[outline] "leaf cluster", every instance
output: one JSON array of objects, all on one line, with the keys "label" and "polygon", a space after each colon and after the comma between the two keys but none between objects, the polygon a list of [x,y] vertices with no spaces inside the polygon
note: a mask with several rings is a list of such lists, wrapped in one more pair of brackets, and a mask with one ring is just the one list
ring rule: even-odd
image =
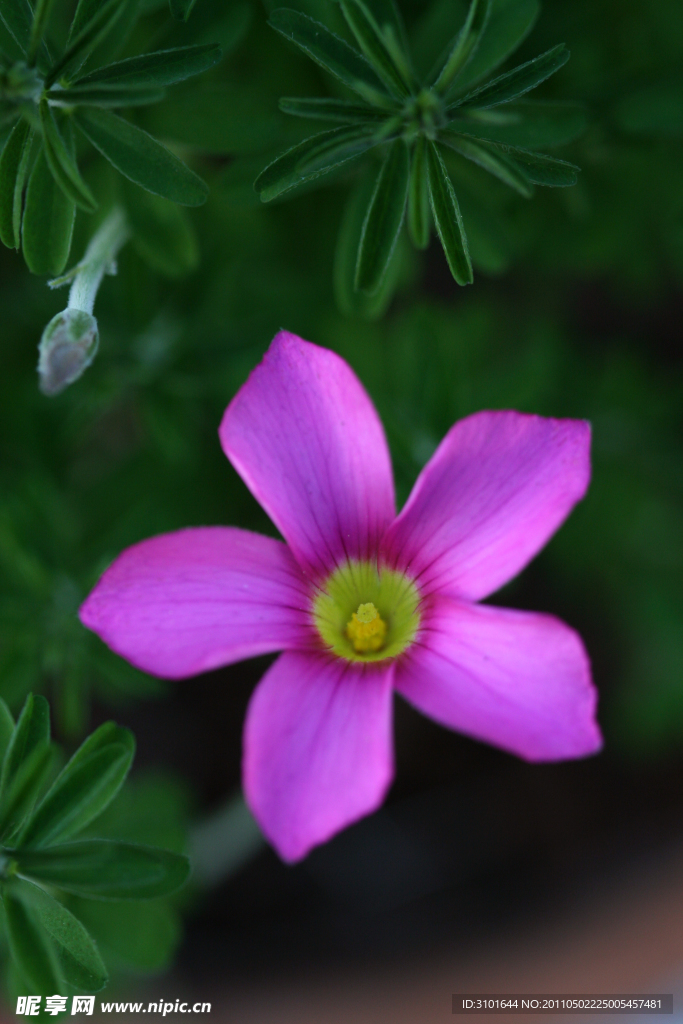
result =
[{"label": "leaf cluster", "polygon": [[[99,153],[125,178],[155,196],[189,207],[204,204],[209,190],[203,180],[163,144],[128,119],[115,112],[116,108],[131,109],[156,103],[164,98],[166,88],[206,71],[221,59],[221,46],[209,43],[159,50],[108,63],[97,63],[101,47],[117,34],[127,35],[138,15],[138,5],[125,0],[79,0],[61,52],[52,56],[53,45],[45,41],[53,0],[38,0],[33,9],[27,0],[0,0],[0,63],[5,69],[0,77],[0,97],[3,123],[13,126],[0,157],[0,240],[8,247],[22,250],[28,267],[33,273],[60,275],[69,259],[76,209],[92,215],[99,205],[79,166],[79,151],[85,143]],[[186,21],[192,4],[171,2],[172,14]]]},{"label": "leaf cluster", "polygon": [[[576,184],[578,167],[537,150],[566,141],[582,131],[582,114],[572,105],[530,103],[525,96],[565,65],[570,53],[563,44],[494,78],[489,77],[528,34],[538,13],[537,0],[471,0],[465,19],[430,71],[420,73],[407,45],[407,33],[394,0],[341,0],[340,8],[356,46],[302,12],[288,9],[274,10],[269,24],[355,95],[355,99],[283,98],[279,107],[288,114],[336,125],[304,140],[274,160],[256,178],[255,189],[265,203],[314,182],[372,151],[381,160],[362,218],[358,219],[356,196],[349,201],[347,219],[356,223],[342,226],[346,261],[354,264],[345,276],[358,298],[356,305],[380,304],[391,276],[388,272],[404,222],[415,248],[425,249],[435,229],[455,281],[462,286],[473,282],[472,262],[461,211],[448,166],[454,153],[482,168],[528,199],[537,185],[566,186]],[[369,191],[363,181],[357,191]]]},{"label": "leaf cluster", "polygon": [[4,701],[0,701],[0,749],[3,755],[0,784],[0,892],[9,951],[18,975],[32,993],[52,994],[70,989],[93,992],[103,988],[109,978],[96,944],[84,925],[52,892],[93,900],[145,900],[170,894],[185,882],[190,868],[186,857],[163,849],[109,839],[89,838],[74,841],[108,806],[122,787],[133,760],[135,744],[132,733],[108,721],[89,736],[55,776],[58,752],[50,737],[49,705],[43,697],[29,694],[16,725]]}]

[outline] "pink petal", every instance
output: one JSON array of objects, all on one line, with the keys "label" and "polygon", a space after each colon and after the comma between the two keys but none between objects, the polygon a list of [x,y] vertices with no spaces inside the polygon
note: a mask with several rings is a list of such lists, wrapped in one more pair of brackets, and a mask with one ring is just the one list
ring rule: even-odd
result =
[{"label": "pink petal", "polygon": [[489,595],[517,574],[541,549],[586,492],[590,475],[590,425],[584,421],[551,419],[511,412],[480,412],[454,424],[419,477],[409,499],[387,535],[385,546],[388,562],[419,577],[423,591],[437,590],[476,601]]},{"label": "pink petal", "polygon": [[80,610],[81,621],[100,636],[112,649],[143,670],[166,678],[181,678],[249,657],[311,643],[307,616],[310,603],[301,571],[283,542],[235,528],[207,527],[179,531],[146,540],[124,551],[107,570]]},{"label": "pink petal", "polygon": [[252,697],[245,725],[243,774],[246,799],[264,833],[286,861],[295,861],[305,856],[311,848],[381,805],[393,775],[391,728],[392,663],[354,664],[323,654],[288,651],[279,658],[260,682]]},{"label": "pink petal", "polygon": [[276,336],[261,364],[257,366],[226,411],[219,432],[225,454],[291,546],[301,565],[315,574],[327,574],[342,558],[364,558],[375,553],[380,539],[394,515],[394,491],[390,459],[382,425],[369,398],[351,369],[338,355],[283,331]]},{"label": "pink petal", "polygon": [[598,751],[602,740],[595,720],[596,692],[592,684],[589,662],[580,637],[564,623],[550,616],[458,602],[443,596],[435,599],[418,642],[396,667],[395,688],[421,711],[445,725],[533,761],[549,761],[581,757]]}]

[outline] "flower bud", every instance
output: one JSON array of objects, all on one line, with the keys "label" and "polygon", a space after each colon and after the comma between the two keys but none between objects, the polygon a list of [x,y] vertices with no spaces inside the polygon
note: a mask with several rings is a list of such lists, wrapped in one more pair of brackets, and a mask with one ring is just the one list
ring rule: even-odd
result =
[{"label": "flower bud", "polygon": [[75,308],[67,308],[52,318],[43,333],[39,347],[38,371],[41,391],[47,395],[56,395],[80,377],[93,360],[97,352],[99,337],[96,317],[91,314]]}]

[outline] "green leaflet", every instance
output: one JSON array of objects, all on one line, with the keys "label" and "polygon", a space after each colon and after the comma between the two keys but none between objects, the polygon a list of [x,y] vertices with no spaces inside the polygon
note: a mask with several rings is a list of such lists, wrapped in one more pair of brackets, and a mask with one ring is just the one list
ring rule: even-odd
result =
[{"label": "green leaflet", "polygon": [[30,812],[52,769],[55,750],[49,743],[40,742],[22,762],[12,780],[3,792],[2,800],[0,802],[0,838],[7,843],[16,833],[26,816]]},{"label": "green leaflet", "polygon": [[107,110],[93,109],[86,111],[78,111],[75,117],[76,123],[86,137],[123,175],[150,192],[182,205],[197,206],[205,202],[208,194],[208,188],[200,178],[168,150],[144,131]]},{"label": "green leaflet", "polygon": [[409,234],[414,245],[419,249],[426,249],[429,243],[430,233],[429,187],[426,160],[426,140],[421,136],[417,140],[412,152],[408,196],[408,210],[407,217]]},{"label": "green leaflet", "polygon": [[185,23],[188,19],[197,0],[169,0],[170,10],[173,17]]},{"label": "green leaflet", "polygon": [[33,63],[44,34],[53,4],[54,0],[36,0],[33,16],[28,49],[28,56],[29,64]]},{"label": "green leaflet", "polygon": [[533,194],[533,188],[528,177],[513,160],[502,151],[460,136],[454,135],[444,131],[440,136],[440,140],[447,146],[485,169],[526,198],[530,198]]},{"label": "green leaflet", "polygon": [[499,110],[482,112],[457,108],[456,112],[464,115],[448,121],[447,131],[502,144],[528,149],[565,144],[580,136],[586,129],[588,121],[585,109],[581,104],[523,101],[506,105],[503,111]]},{"label": "green leaflet", "polygon": [[[35,924],[39,925],[50,938],[59,967],[65,981],[76,989],[89,992],[99,991],[107,983],[108,975],[94,942],[82,924],[64,907],[41,888],[26,880],[16,879],[11,883],[11,899],[16,909],[16,902],[21,901],[26,920],[32,919]],[[44,937],[41,944],[45,946]]]},{"label": "green leaflet", "polygon": [[27,121],[22,118],[14,127],[0,157],[0,240],[8,247],[18,249],[20,245],[20,232],[22,195],[27,173],[33,135],[33,131]]},{"label": "green leaflet", "polygon": [[134,755],[134,740],[129,732],[108,723],[85,741],[59,775],[20,833],[17,846],[40,846],[68,839],[82,829],[102,812],[118,792],[128,773]]},{"label": "green leaflet", "polygon": [[410,163],[407,146],[402,139],[396,139],[391,146],[378,176],[374,192],[368,208],[362,231],[358,253],[355,278],[355,288],[373,296],[379,289],[391,259],[403,221],[408,190]]},{"label": "green leaflet", "polygon": [[443,95],[447,91],[456,75],[461,71],[474,55],[486,30],[490,13],[491,0],[471,0],[470,6],[464,25],[454,40],[451,50],[434,84],[434,88]]},{"label": "green leaflet", "polygon": [[3,793],[14,779],[22,763],[33,751],[36,747],[49,743],[50,737],[50,718],[49,705],[43,696],[30,694],[27,697],[12,737],[7,748],[0,778],[0,789]]},{"label": "green leaflet", "polygon": [[[255,180],[254,187],[263,202],[268,202],[287,191],[323,175],[379,143],[371,133],[356,126],[343,126],[313,136],[287,151],[266,167]],[[314,169],[304,173],[301,168],[309,158],[314,161]]]},{"label": "green leaflet", "polygon": [[536,184],[552,187],[567,187],[576,184],[580,168],[573,164],[547,155],[528,152],[524,150],[510,148],[509,153],[515,163],[521,167],[528,180]]},{"label": "green leaflet", "polygon": [[206,71],[220,61],[222,54],[221,47],[215,44],[182,47],[149,53],[119,61],[91,72],[75,81],[74,85],[81,87],[103,84],[117,85],[123,87],[164,87],[182,81]]},{"label": "green leaflet", "polygon": [[52,90],[46,94],[53,106],[57,105],[65,107],[81,106],[114,107],[124,107],[144,105],[155,103],[163,99],[165,94],[163,89],[108,85],[96,86],[77,86],[56,90]]},{"label": "green leaflet", "polygon": [[94,839],[75,843],[63,844],[44,850],[19,849],[9,854],[18,861],[20,874],[51,884],[74,894],[97,899],[150,899],[168,895],[184,885],[189,873],[189,863],[186,857],[169,851],[151,847],[102,839]]},{"label": "green leaflet", "polygon": [[412,78],[406,61],[396,46],[393,54],[388,47],[381,30],[362,0],[340,0],[342,12],[362,51],[389,92],[399,99],[406,98],[410,93]]},{"label": "green leaflet", "polygon": [[459,285],[472,284],[473,274],[464,227],[456,195],[441,154],[434,142],[427,142],[427,162],[430,200],[433,217],[452,275]]},{"label": "green leaflet", "polygon": [[51,87],[61,76],[73,71],[82,65],[87,57],[112,30],[125,8],[125,4],[118,0],[79,0],[70,31],[66,50],[56,63],[51,67],[45,81],[46,88]]},{"label": "green leaflet", "polygon": [[[90,190],[81,177],[76,163],[67,148],[58,128],[52,111],[47,101],[42,99],[39,109],[41,126],[43,133],[44,150],[47,161],[53,176],[68,199],[86,212],[91,213],[97,208],[97,204]],[[67,125],[69,132],[71,125]],[[73,151],[73,144],[69,148]]]},{"label": "green leaflet", "polygon": [[4,700],[0,697],[0,764],[3,761],[14,731],[15,723],[13,718]]},{"label": "green leaflet", "polygon": [[511,54],[516,50],[532,29],[540,12],[540,0],[492,0],[490,16],[485,31],[474,53],[453,82],[452,89],[462,93],[496,69]]},{"label": "green leaflet", "polygon": [[368,101],[386,105],[391,104],[382,83],[367,60],[343,40],[320,23],[299,12],[283,8],[272,12],[268,23],[278,32],[301,49],[318,64]]},{"label": "green leaflet", "polygon": [[368,123],[380,123],[383,117],[371,106],[330,98],[296,98],[284,97],[279,100],[279,107],[284,113],[301,117],[329,121]]},{"label": "green leaflet", "polygon": [[0,0],[0,18],[24,56],[28,54],[33,18],[33,12],[29,0]]},{"label": "green leaflet", "polygon": [[64,983],[58,965],[56,951],[43,929],[39,927],[35,917],[16,893],[17,882],[4,888],[3,895],[3,903],[9,948],[12,957],[27,987],[35,994],[53,994],[61,991]]},{"label": "green leaflet", "polygon": [[490,107],[513,100],[531,90],[555,73],[569,60],[570,54],[564,44],[559,44],[547,52],[517,67],[470,93],[449,106],[449,111],[472,102],[477,108]]}]

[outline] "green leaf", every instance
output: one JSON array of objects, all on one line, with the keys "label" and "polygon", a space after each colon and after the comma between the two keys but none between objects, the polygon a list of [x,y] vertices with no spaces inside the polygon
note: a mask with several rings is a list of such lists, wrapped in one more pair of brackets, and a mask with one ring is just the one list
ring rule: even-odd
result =
[{"label": "green leaf", "polygon": [[467,111],[468,117],[455,118],[449,121],[446,130],[471,137],[527,149],[565,144],[574,140],[584,132],[588,123],[585,109],[580,103],[523,102],[507,105],[504,110]]},{"label": "green leaf", "polygon": [[297,173],[306,178],[313,174],[324,172],[335,167],[349,159],[361,154],[385,140],[379,137],[366,126],[353,126],[348,129],[344,138],[330,139],[321,139],[317,144],[310,146],[304,154],[300,155],[296,168]]},{"label": "green leaf", "polygon": [[389,92],[399,99],[409,97],[412,81],[406,60],[399,57],[398,61],[387,46],[381,30],[362,0],[340,0],[342,12],[363,53]]},{"label": "green leaf", "polygon": [[284,97],[279,100],[279,107],[284,113],[305,118],[348,123],[379,123],[384,116],[379,113],[371,106],[354,103],[338,99],[319,98],[296,98]]},{"label": "green leaf", "polygon": [[30,812],[38,795],[49,777],[54,762],[55,748],[47,743],[39,743],[21,764],[11,782],[3,792],[3,796],[0,802],[0,839],[7,842],[17,831],[25,818]]},{"label": "green leaf", "polygon": [[157,848],[103,839],[95,839],[55,846],[47,850],[19,850],[7,852],[19,864],[19,873],[81,896],[102,899],[150,899],[169,895],[184,884],[189,874],[189,860],[184,856]]},{"label": "green leaf", "polygon": [[15,126],[0,156],[0,240],[8,247],[18,249],[20,245],[20,231],[22,194],[28,168],[33,132],[28,122],[22,118]]},{"label": "green leaf", "polygon": [[532,29],[540,12],[539,0],[493,0],[490,17],[485,31],[476,50],[453,84],[453,88],[461,93],[493,71],[516,50]]},{"label": "green leaf", "polygon": [[576,184],[580,168],[573,164],[547,155],[528,152],[522,149],[510,148],[508,151],[514,162],[521,167],[528,180],[535,184],[552,187],[567,187]]},{"label": "green leaf", "polygon": [[408,210],[407,217],[409,233],[415,247],[422,250],[428,247],[430,235],[430,220],[428,176],[426,162],[426,140],[424,136],[420,136],[417,140],[412,153],[408,194]]},{"label": "green leaf", "polygon": [[515,68],[473,91],[449,106],[449,111],[460,106],[471,105],[481,108],[490,107],[513,100],[533,89],[559,70],[569,60],[570,54],[564,44],[559,44],[547,52]]},{"label": "green leaf", "polygon": [[355,288],[373,296],[379,289],[391,259],[403,221],[408,191],[410,164],[408,148],[402,139],[396,139],[390,148],[378,176],[374,192],[368,208],[362,231],[358,253],[355,278]]},{"label": "green leaf", "polygon": [[534,191],[529,179],[516,163],[501,150],[488,147],[484,144],[443,131],[440,135],[440,141],[456,152],[482,167],[526,198],[530,198]]},{"label": "green leaf", "polygon": [[33,15],[32,24],[28,49],[28,56],[29,64],[33,63],[39,47],[44,35],[53,4],[54,0],[37,0]]},{"label": "green leaf", "polygon": [[26,880],[16,879],[11,886],[12,896],[18,896],[35,921],[51,939],[60,969],[65,981],[76,989],[89,992],[96,992],[103,988],[108,980],[107,972],[94,942],[82,924],[63,906],[41,888]]},{"label": "green leaf", "polygon": [[197,206],[205,202],[208,194],[208,188],[200,178],[167,149],[145,132],[109,111],[100,108],[86,111],[78,111],[75,116],[77,125],[92,144],[118,170],[126,177],[148,191],[182,205]]},{"label": "green leaf", "polygon": [[114,735],[122,742],[92,742],[93,736],[86,741],[67,764],[24,827],[17,842],[18,846],[42,846],[59,840],[64,841],[77,833],[102,812],[120,789],[131,766],[134,750],[134,740],[129,732],[117,729]]},{"label": "green leaf", "polygon": [[434,88],[442,94],[446,93],[456,75],[462,70],[475,53],[487,26],[490,13],[491,4],[490,0],[471,0],[465,23],[455,39],[449,54],[434,84]]},{"label": "green leaf", "polygon": [[118,0],[79,0],[70,31],[67,47],[62,56],[50,69],[45,79],[45,85],[48,89],[62,76],[69,72],[73,73],[80,68],[89,55],[111,31],[125,9],[125,4]]},{"label": "green leaf", "polygon": [[268,23],[278,32],[301,49],[320,66],[333,75],[348,87],[357,92],[367,101],[385,105],[391,105],[382,83],[363,56],[320,23],[299,12],[282,8],[272,12]]},{"label": "green leaf", "polygon": [[427,163],[431,209],[438,234],[451,272],[458,285],[472,284],[473,276],[465,231],[456,195],[441,154],[436,145],[430,141],[427,145]]},{"label": "green leaf", "polygon": [[[280,195],[306,182],[316,179],[334,168],[355,157],[371,147],[378,144],[372,135],[364,134],[360,135],[357,127],[342,126],[313,136],[287,151],[266,167],[255,180],[254,187],[263,202],[268,202]],[[300,164],[312,154],[317,155],[319,165],[317,169],[307,174],[300,173]],[[320,166],[321,154],[325,152],[328,156],[337,155],[325,166]],[[360,144],[364,139],[364,149]]]},{"label": "green leaf", "polygon": [[28,694],[14,732],[6,751],[0,777],[0,790],[4,792],[14,779],[21,765],[37,747],[48,744],[50,739],[50,720],[49,705],[43,696]]},{"label": "green leaf", "polygon": [[49,938],[34,916],[15,892],[15,885],[6,887],[2,895],[10,954],[27,987],[35,994],[53,994],[63,989],[63,979],[58,966],[56,952]]},{"label": "green leaf", "polygon": [[29,47],[33,17],[33,12],[29,0],[0,0],[0,18],[8,31],[21,51],[23,55],[27,55]]},{"label": "green leaf", "polygon": [[91,72],[83,77],[76,79],[77,86],[100,84],[104,83],[129,87],[164,87],[187,79],[202,73],[218,63],[222,56],[221,47],[215,44],[182,47],[161,51],[157,51],[119,61]]},{"label": "green leaf", "polygon": [[173,17],[180,21],[185,22],[189,19],[190,14],[197,0],[169,0],[170,10]]},{"label": "green leaf", "polygon": [[0,764],[3,761],[15,728],[15,722],[4,700],[0,697]]},{"label": "green leaf", "polygon": [[[43,134],[45,156],[53,176],[66,196],[79,207],[89,214],[97,208],[97,204],[90,190],[83,180],[77,166],[60,133],[52,111],[46,99],[42,99],[39,106],[40,121]],[[74,148],[72,143],[70,150]]]},{"label": "green leaf", "polygon": [[133,232],[133,244],[139,253],[154,269],[168,277],[175,278],[185,275],[197,267],[199,259],[199,250],[197,241],[186,211],[175,204],[137,189],[127,188],[126,193],[126,209],[129,223]]},{"label": "green leaf", "polygon": [[76,86],[47,92],[47,98],[52,104],[64,107],[85,106],[95,106],[104,108],[113,107],[125,107],[145,105],[158,102],[164,98],[165,94],[164,89],[150,88],[133,88],[126,86],[106,85],[97,86]]}]

